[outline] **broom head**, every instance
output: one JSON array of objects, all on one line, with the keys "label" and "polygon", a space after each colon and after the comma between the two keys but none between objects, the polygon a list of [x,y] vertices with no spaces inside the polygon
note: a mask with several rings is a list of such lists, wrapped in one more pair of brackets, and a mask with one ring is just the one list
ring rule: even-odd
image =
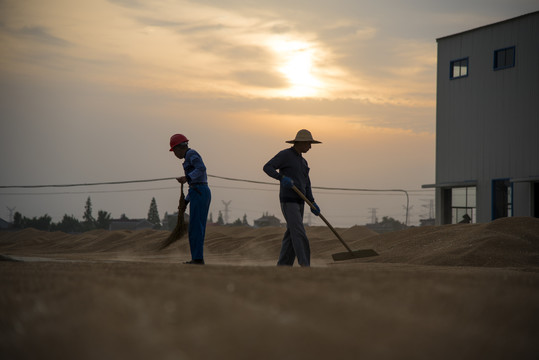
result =
[{"label": "broom head", "polygon": [[185,221],[184,216],[186,208],[186,204],[183,189],[183,184],[181,184],[181,193],[178,210],[178,217],[177,222],[175,227],[168,237],[159,245],[159,250],[163,250],[173,243],[178,240],[187,233],[188,224]]}]

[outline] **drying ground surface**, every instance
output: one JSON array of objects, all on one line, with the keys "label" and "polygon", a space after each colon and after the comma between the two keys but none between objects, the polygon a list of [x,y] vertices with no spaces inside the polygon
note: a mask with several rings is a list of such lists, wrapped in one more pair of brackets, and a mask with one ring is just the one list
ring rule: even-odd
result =
[{"label": "drying ground surface", "polygon": [[156,250],[168,233],[163,231],[94,231],[82,234],[49,233],[30,229],[14,232],[0,232],[0,344],[0,358],[5,359],[313,359],[340,358],[387,359],[537,359],[539,345],[539,218],[507,218],[484,224],[421,227],[380,235],[360,226],[337,230],[352,249],[375,249],[380,256],[333,263],[331,254],[345,250],[331,232],[323,227],[309,228],[313,267],[275,267],[284,228],[208,227],[205,266],[182,265],[189,258],[187,240],[181,239],[163,251]]}]

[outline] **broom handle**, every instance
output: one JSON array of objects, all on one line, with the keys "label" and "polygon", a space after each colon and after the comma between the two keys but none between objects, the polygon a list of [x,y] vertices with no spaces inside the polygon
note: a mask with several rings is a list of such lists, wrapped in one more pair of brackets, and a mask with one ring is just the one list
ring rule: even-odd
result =
[{"label": "broom handle", "polygon": [[[351,249],[345,242],[333,227],[326,219],[321,213],[319,213],[319,217],[324,221],[329,228],[335,235],[338,239],[350,253],[354,252]],[[308,200],[304,194],[294,185],[293,184],[292,189],[312,208],[310,209],[316,210],[312,202]]]},{"label": "broom handle", "polygon": [[[183,187],[184,189],[184,185],[185,184],[181,183],[181,192],[180,199],[178,207],[178,218],[179,220],[180,213],[182,209],[182,198],[186,199],[185,198],[184,193]],[[185,209],[184,210],[185,212]]]}]

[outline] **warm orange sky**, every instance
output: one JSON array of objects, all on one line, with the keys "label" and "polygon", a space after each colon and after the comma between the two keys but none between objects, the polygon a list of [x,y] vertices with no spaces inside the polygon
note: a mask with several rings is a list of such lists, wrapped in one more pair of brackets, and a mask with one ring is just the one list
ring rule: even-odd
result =
[{"label": "warm orange sky", "polygon": [[[168,139],[174,132],[184,133],[203,156],[210,174],[272,182],[260,169],[300,128],[307,128],[322,142],[305,155],[310,164],[313,186],[367,188],[398,188],[414,190],[434,181],[436,38],[538,10],[535,1],[479,1],[459,6],[454,2],[418,0],[404,3],[395,1],[273,1],[268,4],[257,1],[157,1],[117,0],[82,2],[60,1],[5,1],[0,1],[0,78],[2,131],[0,137],[0,185],[62,184],[158,178],[181,175],[179,162],[168,151]],[[105,210],[117,218],[123,213],[132,218],[145,218],[152,197],[156,197],[160,215],[175,210],[177,199],[174,182],[133,186],[27,191],[0,189],[0,217],[8,219],[7,206],[29,217],[50,214],[56,223],[66,213],[82,218],[86,196],[92,196],[94,211]],[[404,220],[402,196],[344,195],[320,192],[317,202],[337,227],[369,222],[369,209],[376,208],[378,215]],[[223,201],[231,201],[231,221],[246,214],[251,222],[267,211],[280,217],[276,188],[213,180],[212,212],[215,219]],[[425,215],[425,207],[433,193],[420,190],[412,196],[413,223]],[[34,195],[12,195],[70,191],[78,194]],[[130,192],[107,192],[128,189],[155,189]]]}]

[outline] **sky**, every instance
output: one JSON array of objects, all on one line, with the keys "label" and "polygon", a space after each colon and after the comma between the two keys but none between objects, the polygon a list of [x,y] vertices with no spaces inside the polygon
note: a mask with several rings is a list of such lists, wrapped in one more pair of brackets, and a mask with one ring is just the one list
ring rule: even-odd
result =
[{"label": "sky", "polygon": [[[180,162],[169,150],[169,136],[180,132],[190,138],[190,146],[201,154],[207,166],[212,197],[210,211],[215,221],[227,202],[229,223],[246,215],[250,224],[266,212],[283,219],[279,209],[278,186],[226,180],[221,177],[276,183],[262,171],[262,166],[291,140],[299,129],[308,129],[321,142],[304,155],[309,164],[312,186],[319,187],[381,190],[402,189],[409,191],[409,225],[429,216],[434,193],[420,187],[435,180],[436,39],[538,10],[537,0],[456,0],[366,1],[360,0],[306,1],[209,0],[189,1],[161,0],[100,0],[81,2],[62,0],[0,0],[0,186],[78,184],[167,178],[184,175]],[[0,218],[8,220],[14,210],[29,218],[48,214],[57,223],[66,214],[82,219],[86,199],[90,196],[95,217],[98,210],[108,211],[113,217],[146,218],[154,196],[161,216],[176,211],[180,185],[174,180],[144,183],[41,189],[0,188]],[[370,192],[314,189],[315,199],[327,219],[336,227],[358,226],[387,215],[404,223],[407,203],[403,192]],[[319,218],[307,217],[312,225],[323,225]]]}]

